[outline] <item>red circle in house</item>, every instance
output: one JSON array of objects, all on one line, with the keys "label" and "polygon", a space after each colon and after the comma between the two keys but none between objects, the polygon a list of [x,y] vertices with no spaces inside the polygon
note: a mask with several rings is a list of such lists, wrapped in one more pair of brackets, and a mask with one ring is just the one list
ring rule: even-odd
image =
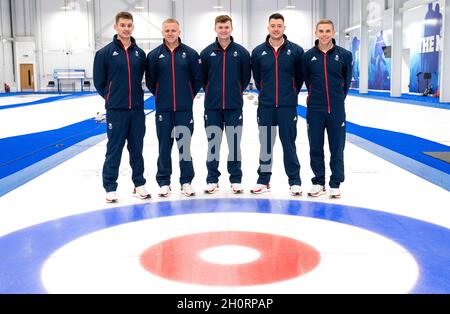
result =
[{"label": "red circle in house", "polygon": [[[320,263],[320,254],[314,247],[292,238],[273,234],[238,231],[221,231],[192,234],[173,238],[154,245],[144,251],[140,258],[141,265],[152,274],[168,279],[186,283],[216,286],[247,286],[273,283],[298,277],[314,269]],[[204,260],[200,257],[201,252],[207,249],[224,245],[238,245],[257,250],[261,254],[257,260],[243,264],[232,264],[228,265],[211,263]]]}]

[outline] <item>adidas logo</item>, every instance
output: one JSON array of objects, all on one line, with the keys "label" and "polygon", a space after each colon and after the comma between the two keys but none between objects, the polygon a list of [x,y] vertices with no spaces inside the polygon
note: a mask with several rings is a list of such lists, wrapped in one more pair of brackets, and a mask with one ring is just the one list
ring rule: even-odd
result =
[{"label": "adidas logo", "polygon": [[114,51],[112,55],[112,56],[116,56],[120,54],[116,51]]},{"label": "adidas logo", "polygon": [[263,51],[261,55],[263,56],[268,54],[267,53],[266,51],[265,51]]},{"label": "adidas logo", "polygon": [[242,120],[242,115],[240,115],[238,120]]},{"label": "adidas logo", "polygon": [[311,61],[316,61],[317,59],[314,55],[313,58],[312,57]]},{"label": "adidas logo", "polygon": [[295,116],[293,120],[293,121],[297,121],[297,116]]},{"label": "adidas logo", "polygon": [[343,122],[341,126],[341,127],[345,127],[345,122]]},{"label": "adidas logo", "polygon": [[190,121],[190,124],[193,124],[194,122],[192,118]]},{"label": "adidas logo", "polygon": [[212,56],[216,56],[215,52],[213,52],[209,55]]},{"label": "adidas logo", "polygon": [[161,54],[159,57],[159,59],[165,58],[164,54]]}]

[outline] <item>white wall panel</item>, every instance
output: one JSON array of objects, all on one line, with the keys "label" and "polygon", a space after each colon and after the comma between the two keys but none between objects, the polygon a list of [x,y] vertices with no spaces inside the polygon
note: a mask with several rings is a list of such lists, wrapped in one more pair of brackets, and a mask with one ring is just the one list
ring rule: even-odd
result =
[{"label": "white wall panel", "polygon": [[303,48],[308,49],[313,44],[311,4],[311,1],[294,0],[290,2],[295,5],[295,9],[286,9],[287,1],[272,1],[256,0],[251,2],[251,12],[250,19],[251,23],[250,40],[251,49],[263,42],[268,34],[267,27],[268,23],[268,19],[271,14],[276,12],[280,13],[284,16],[286,28],[285,34],[287,35],[288,39],[302,46]]},{"label": "white wall panel", "polygon": [[325,3],[325,14],[324,18],[332,20],[336,26],[338,25],[339,17],[339,1],[333,0],[327,0]]},{"label": "white wall panel", "polygon": [[0,34],[1,38],[0,43],[0,91],[4,91],[4,83],[8,83],[13,89],[15,85],[14,82],[12,43],[10,40],[12,36],[10,27],[11,23],[9,11],[10,11],[9,4],[9,0],[0,0]]},{"label": "white wall panel", "polygon": [[[147,52],[162,43],[161,24],[163,20],[173,15],[180,20],[182,31],[182,41],[199,51],[215,39],[214,18],[220,14],[230,14],[233,19],[233,35],[236,41],[250,50],[265,40],[269,15],[277,11],[285,16],[286,34],[290,40],[307,49],[311,47],[314,41],[314,17],[318,14],[312,14],[312,9],[320,9],[323,17],[332,19],[336,23],[344,21],[347,27],[359,24],[361,1],[357,0],[196,0],[93,0],[89,2],[85,0],[14,0],[14,22],[16,36],[34,37],[36,44],[36,71],[39,75],[37,82],[44,89],[55,68],[86,68],[88,78],[92,76],[92,64],[95,51],[109,43],[115,33],[113,26],[115,14],[120,11],[130,11],[135,17],[135,31],[133,35],[138,41],[139,45]],[[9,42],[2,43],[0,45],[0,64],[2,72],[0,79],[4,81],[13,81],[13,69],[8,65],[12,63],[12,48]],[[8,0],[0,0],[1,8],[1,33],[10,33]],[[339,1],[347,1],[349,5],[348,16],[339,17]],[[384,10],[384,0],[369,1]],[[287,3],[295,5],[295,9],[286,9]],[[220,3],[224,7],[219,10],[212,7]],[[62,5],[67,5],[70,10],[61,10]],[[141,5],[144,9],[136,9],[135,5]],[[388,0],[388,7],[392,1]],[[172,8],[176,9],[173,13]]]},{"label": "white wall panel", "polygon": [[14,22],[14,32],[16,36],[20,36],[24,37],[33,36],[34,34],[34,21],[35,13],[32,8],[34,0],[13,0],[12,2],[13,6],[13,10],[15,13],[13,20]]},{"label": "white wall panel", "polygon": [[[95,3],[95,38],[97,45],[97,49],[111,42],[112,38],[115,33],[113,26],[115,22],[115,15],[121,11],[127,11],[133,14],[135,28],[133,34],[137,41],[140,47],[147,51],[162,43],[161,26],[163,20],[172,16],[172,1],[163,0],[123,1],[97,0]],[[135,5],[140,5],[144,9],[136,9]]]},{"label": "white wall panel", "polygon": [[92,61],[95,50],[93,42],[93,24],[91,16],[92,8],[92,3],[84,0],[69,1],[53,0],[35,0],[35,7],[36,12],[35,23],[35,35],[37,55],[36,54],[38,78],[37,83],[40,89],[45,89],[49,80],[53,80],[53,73],[54,69],[67,68],[80,68],[85,69],[88,76],[92,75]]},{"label": "white wall panel", "polygon": [[360,23],[360,18],[361,4],[361,0],[350,0],[350,23],[349,27],[350,26],[356,25]]}]

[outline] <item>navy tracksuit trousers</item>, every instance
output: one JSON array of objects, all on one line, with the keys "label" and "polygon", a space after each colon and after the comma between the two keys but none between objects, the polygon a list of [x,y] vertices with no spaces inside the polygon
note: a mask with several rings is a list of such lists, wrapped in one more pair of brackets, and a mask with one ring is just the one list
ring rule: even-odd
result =
[{"label": "navy tracksuit trousers", "polygon": [[108,137],[106,157],[103,167],[103,186],[107,192],[116,191],[118,185],[117,182],[122,153],[126,140],[128,148],[130,159],[130,165],[132,169],[132,180],[135,186],[145,185],[146,181],[143,176],[144,171],[143,148],[143,141],[145,133],[145,112],[141,109],[139,110],[107,110],[106,115],[107,137]]},{"label": "navy tracksuit trousers", "polygon": [[272,156],[276,135],[276,126],[278,126],[279,134],[283,150],[283,154],[285,171],[288,177],[289,185],[301,185],[300,172],[300,164],[297,156],[295,143],[297,135],[297,107],[265,107],[259,106],[257,114],[259,130],[260,152],[258,173],[259,177],[257,183],[266,185],[269,184],[272,173]]},{"label": "navy tracksuit trousers", "polygon": [[241,108],[237,109],[213,110],[205,110],[204,118],[206,131],[208,140],[208,153],[206,165],[208,170],[207,183],[218,183],[221,174],[219,170],[220,150],[224,128],[227,138],[228,148],[229,152],[227,160],[227,168],[230,175],[229,179],[231,183],[241,183],[242,178],[241,161],[241,154],[240,145],[242,134],[243,117]]},{"label": "navy tracksuit trousers", "polygon": [[330,164],[331,174],[329,184],[330,188],[339,188],[341,182],[344,182],[344,152],[346,133],[346,117],[345,112],[334,112],[328,113],[324,111],[315,111],[307,109],[307,113],[308,135],[310,147],[310,164],[314,174],[312,180],[312,184],[325,185],[325,173],[324,150],[324,133],[326,128],[327,132],[330,152]]},{"label": "navy tracksuit trousers", "polygon": [[155,118],[157,135],[159,143],[159,154],[157,164],[157,169],[156,179],[159,186],[170,185],[171,181],[172,167],[172,162],[171,153],[175,137],[179,152],[180,180],[180,184],[189,183],[193,180],[195,174],[194,172],[190,148],[191,146],[191,138],[194,130],[193,111],[170,111],[168,112],[156,112]]}]

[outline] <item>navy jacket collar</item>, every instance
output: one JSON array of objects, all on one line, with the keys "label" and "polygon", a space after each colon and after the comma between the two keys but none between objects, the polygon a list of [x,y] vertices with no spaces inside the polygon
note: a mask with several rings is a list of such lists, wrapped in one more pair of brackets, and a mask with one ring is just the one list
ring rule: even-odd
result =
[{"label": "navy jacket collar", "polygon": [[[216,49],[223,50],[223,49],[219,42],[217,36],[216,38],[216,42],[215,40],[216,48]],[[226,47],[225,51],[226,50],[231,47],[234,42],[234,39],[231,35],[230,38],[231,39],[230,44]]]},{"label": "navy jacket collar", "polygon": [[[163,40],[163,46],[167,51],[171,52],[171,50],[166,44],[166,42],[164,38]],[[179,49],[182,45],[181,38],[178,38],[178,41],[179,45],[172,51],[175,51]]]},{"label": "navy jacket collar", "polygon": [[[284,34],[283,33],[283,37],[284,41],[283,43],[279,48],[279,49],[285,46],[288,42],[287,36]],[[267,35],[266,38],[266,45],[272,48],[273,48],[269,41],[270,37],[270,35]]]},{"label": "navy jacket collar", "polygon": [[[325,53],[328,53],[326,54],[330,53],[335,50],[336,44],[336,42],[334,38],[332,39],[333,47]],[[318,46],[319,45],[319,41],[317,38],[315,41],[315,48],[322,53],[324,52],[320,50]]]},{"label": "navy jacket collar", "polygon": [[[124,45],[123,44],[118,37],[117,33],[116,35],[113,36],[113,41],[118,45],[123,48],[124,48]],[[134,46],[135,44],[136,46],[136,41],[134,37],[131,36],[130,38],[131,42],[130,48]]]}]

